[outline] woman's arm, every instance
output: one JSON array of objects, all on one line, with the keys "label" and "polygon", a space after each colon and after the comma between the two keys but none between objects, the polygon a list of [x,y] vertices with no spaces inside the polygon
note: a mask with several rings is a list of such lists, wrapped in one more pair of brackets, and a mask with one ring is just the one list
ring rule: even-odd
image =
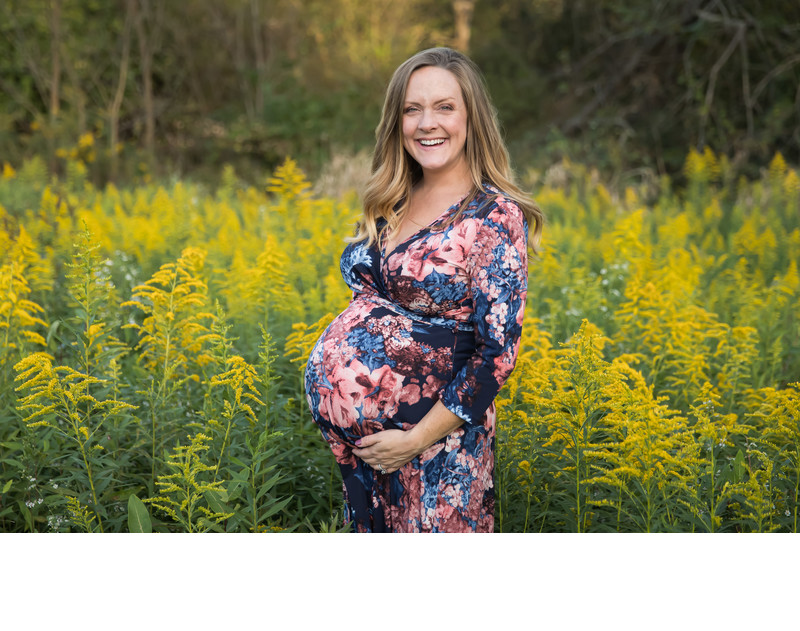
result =
[{"label": "woman's arm", "polygon": [[479,423],[514,368],[521,338],[527,292],[527,228],[523,214],[516,204],[503,198],[498,198],[489,212],[481,221],[467,262],[472,300],[475,350],[471,358],[462,366],[442,392],[441,399],[444,406],[470,424]]}]

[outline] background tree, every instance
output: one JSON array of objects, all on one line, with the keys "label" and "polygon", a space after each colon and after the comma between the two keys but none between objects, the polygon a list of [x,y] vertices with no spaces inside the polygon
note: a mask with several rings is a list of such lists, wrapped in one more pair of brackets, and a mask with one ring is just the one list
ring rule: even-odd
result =
[{"label": "background tree", "polygon": [[800,4],[788,0],[739,2],[728,0],[380,0],[190,0],[174,4],[147,0],[118,1],[8,0],[0,6],[0,156],[15,164],[34,155],[47,155],[52,169],[64,168],[56,156],[73,155],[78,139],[88,132],[113,151],[99,154],[90,171],[94,180],[173,173],[215,178],[221,163],[232,163],[241,177],[256,180],[290,154],[313,176],[335,156],[351,156],[372,146],[384,87],[397,64],[421,48],[444,44],[467,50],[485,72],[518,167],[543,169],[566,156],[620,176],[646,168],[657,174],[679,175],[688,148],[709,148],[732,159],[734,171],[752,174],[778,150],[792,163],[800,158]]}]

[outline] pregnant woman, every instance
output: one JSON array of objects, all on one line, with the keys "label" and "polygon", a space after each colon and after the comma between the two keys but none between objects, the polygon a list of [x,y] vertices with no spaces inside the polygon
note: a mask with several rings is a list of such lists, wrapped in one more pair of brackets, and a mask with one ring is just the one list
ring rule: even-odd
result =
[{"label": "pregnant woman", "polygon": [[535,244],[539,237],[543,218],[536,204],[514,185],[495,114],[477,67],[467,57],[451,49],[437,48],[420,52],[397,68],[387,89],[359,231],[341,257],[341,272],[354,295],[348,307],[327,327],[310,355],[305,374],[307,396],[314,419],[331,448],[342,472],[347,518],[359,532],[492,532],[494,524],[493,478],[495,421],[494,398],[514,367],[520,339],[527,288],[528,229]]}]

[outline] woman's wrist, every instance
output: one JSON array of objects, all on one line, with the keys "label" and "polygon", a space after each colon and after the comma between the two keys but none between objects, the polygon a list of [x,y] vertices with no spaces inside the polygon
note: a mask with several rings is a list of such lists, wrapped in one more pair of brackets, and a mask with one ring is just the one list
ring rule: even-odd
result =
[{"label": "woman's wrist", "polygon": [[417,455],[419,455],[441,439],[447,436],[463,424],[463,420],[454,414],[439,401],[438,401],[432,409],[421,421],[406,432],[407,447]]},{"label": "woman's wrist", "polygon": [[427,444],[423,435],[424,432],[420,431],[420,426],[417,424],[405,432],[407,449],[416,457],[426,450],[431,445]]}]

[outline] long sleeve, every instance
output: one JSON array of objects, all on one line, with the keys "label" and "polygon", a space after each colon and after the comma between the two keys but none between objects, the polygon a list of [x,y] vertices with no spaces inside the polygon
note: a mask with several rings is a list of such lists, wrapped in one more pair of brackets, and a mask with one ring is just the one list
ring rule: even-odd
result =
[{"label": "long sleeve", "polygon": [[501,197],[493,202],[488,212],[481,222],[471,249],[467,266],[470,278],[470,289],[473,305],[473,320],[476,351],[444,390],[442,401],[447,408],[468,423],[479,421],[513,370],[519,348],[527,291],[527,226],[524,216],[516,204]]}]

